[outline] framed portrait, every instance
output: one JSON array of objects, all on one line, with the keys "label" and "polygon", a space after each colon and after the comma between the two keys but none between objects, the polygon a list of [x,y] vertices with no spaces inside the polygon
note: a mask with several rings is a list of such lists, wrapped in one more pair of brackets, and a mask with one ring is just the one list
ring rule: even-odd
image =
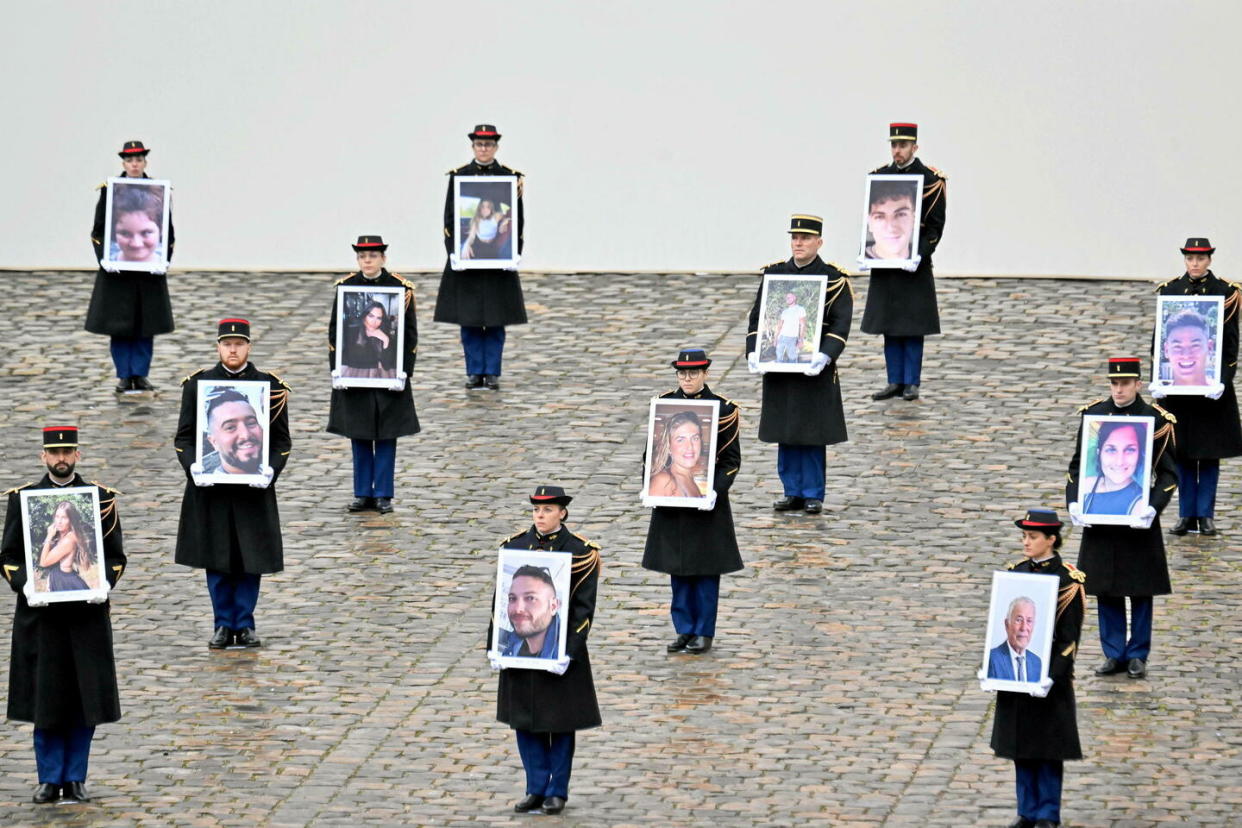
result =
[{"label": "framed portrait", "polygon": [[404,346],[404,327],[403,323],[405,287],[391,287],[337,286],[337,307],[335,355],[342,385],[347,388],[389,388],[392,380],[396,379]]},{"label": "framed portrait", "polygon": [[1151,461],[1155,418],[1148,416],[1124,416],[1084,415],[1082,428],[1078,499],[1086,523],[1094,524],[1129,525],[1132,516],[1140,514],[1148,508],[1151,483]]},{"label": "framed portrait", "polygon": [[1153,359],[1155,378],[1167,395],[1204,395],[1220,382],[1224,317],[1224,296],[1158,296]]},{"label": "framed portrait", "polygon": [[867,177],[859,260],[870,268],[896,268],[911,264],[918,253],[923,185],[923,179],[920,175],[874,174]]},{"label": "framed portrait", "polygon": [[765,274],[761,291],[757,347],[760,369],[765,372],[803,372],[819,349],[827,277],[780,274]]},{"label": "framed portrait", "polygon": [[211,379],[203,379],[198,382],[197,430],[200,438],[197,442],[197,460],[202,466],[205,478],[215,484],[246,484],[265,481],[260,469],[269,463],[270,383],[266,381]]},{"label": "framed portrait", "polygon": [[656,398],[651,400],[648,426],[642,497],[643,506],[699,507],[713,489],[720,401]]},{"label": "framed portrait", "polygon": [[491,649],[499,654],[501,664],[506,668],[545,669],[549,663],[559,660],[565,653],[572,560],[572,555],[545,551],[501,548],[498,553]]},{"label": "framed portrait", "polygon": [[517,176],[456,176],[454,180],[454,214],[456,218],[453,243],[453,261],[455,269],[512,268],[518,264],[518,221]]},{"label": "framed portrait", "polygon": [[992,579],[986,636],[983,648],[981,670],[985,677],[982,682],[983,689],[1028,692],[1048,677],[1059,584],[1059,577],[1032,573],[995,572]]},{"label": "framed portrait", "polygon": [[171,183],[165,180],[117,177],[107,179],[102,265],[110,264],[127,271],[163,272],[168,266],[167,244],[170,212]]},{"label": "framed portrait", "polygon": [[107,598],[110,586],[104,574],[103,541],[98,491],[94,486],[22,490],[20,496],[24,534],[26,572],[28,577],[23,590],[28,601],[63,602]]}]

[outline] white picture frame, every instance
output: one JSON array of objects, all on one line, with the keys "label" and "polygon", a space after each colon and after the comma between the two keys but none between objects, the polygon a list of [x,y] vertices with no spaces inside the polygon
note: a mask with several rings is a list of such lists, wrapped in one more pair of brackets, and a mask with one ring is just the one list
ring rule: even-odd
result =
[{"label": "white picture frame", "polygon": [[[1052,656],[1052,643],[1060,580],[1054,575],[997,571],[993,573],[986,631],[983,644],[980,668],[981,688],[990,691],[1009,691],[1029,693],[1047,678]],[[1015,675],[1015,663],[1011,653],[1019,648],[1011,647],[1009,631],[1005,625],[1012,609],[1014,613],[1013,640],[1021,642],[1024,635],[1028,636],[1023,651],[1026,681],[1018,681]],[[1038,670],[1032,670],[1031,655],[1038,659]],[[1034,613],[1033,624],[1029,623],[1031,605]]]},{"label": "white picture frame", "polygon": [[455,176],[453,180],[453,211],[454,215],[452,265],[455,270],[484,269],[515,269],[519,261],[519,205],[517,176],[498,175],[494,176]]},{"label": "white picture frame", "polygon": [[[869,269],[900,268],[914,265],[918,254],[922,218],[923,176],[907,174],[872,174],[867,176],[864,194],[863,217],[858,261]],[[895,249],[904,246],[904,255]],[[907,197],[911,203],[905,205]]]},{"label": "white picture frame", "polygon": [[[492,625],[491,650],[497,654],[501,665],[506,668],[545,670],[565,655],[573,555],[561,552],[500,548],[498,552]],[[537,653],[530,653],[532,639],[536,641]],[[510,606],[515,608],[516,620],[511,620]]]},{"label": "white picture frame", "polygon": [[[355,286],[337,285],[335,359],[339,374],[337,386],[345,388],[391,388],[401,369],[405,345],[404,338],[405,288],[401,286],[388,287],[359,285]],[[368,322],[379,313],[383,314],[376,329],[382,336],[367,334]]]},{"label": "white picture frame", "polygon": [[[764,275],[761,289],[759,322],[756,343],[760,371],[766,373],[803,373],[820,350],[827,278],[822,275],[806,275],[769,273]],[[801,338],[791,342],[785,331],[800,324],[803,332]]]},{"label": "white picture frame", "polygon": [[[261,472],[262,467],[270,465],[270,382],[252,380],[200,379],[197,387],[196,460],[203,469],[202,477],[214,484],[238,484],[263,483],[268,480]],[[254,443],[262,441],[256,457]]]},{"label": "white picture frame", "polygon": [[[107,599],[110,587],[105,572],[101,515],[97,488],[93,486],[20,490],[20,501],[27,577],[23,592],[28,603],[57,603]],[[45,551],[50,555],[62,554],[61,559],[40,566]],[[66,561],[70,564],[70,571],[63,569]]]},{"label": "white picture frame", "polygon": [[121,177],[110,177],[107,181],[101,266],[127,271],[162,273],[167,270],[169,263],[168,245],[171,207],[171,183],[167,180]]},{"label": "white picture frame", "polygon": [[1132,518],[1145,512],[1149,504],[1152,472],[1151,465],[1155,422],[1153,416],[1130,416],[1084,415],[1082,424],[1078,500],[1085,522],[1092,525],[1130,525]]},{"label": "white picture frame", "polygon": [[[713,488],[716,458],[719,417],[719,401],[676,398],[653,398],[650,403],[647,432],[647,447],[644,463],[642,502],[647,507],[659,506],[697,508],[705,502]],[[677,445],[692,446],[696,439],[692,428],[697,425],[698,450],[682,453],[678,451]],[[698,493],[686,494],[690,490]]]},{"label": "white picture frame", "polygon": [[1165,296],[1157,296],[1155,334],[1153,345],[1153,385],[1168,395],[1206,395],[1221,381],[1222,353],[1225,313],[1223,296]]}]

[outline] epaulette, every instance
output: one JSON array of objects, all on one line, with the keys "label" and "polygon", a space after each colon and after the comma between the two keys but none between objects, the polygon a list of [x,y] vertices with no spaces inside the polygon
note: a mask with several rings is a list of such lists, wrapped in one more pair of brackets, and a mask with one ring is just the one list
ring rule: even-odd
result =
[{"label": "epaulette", "polygon": [[269,371],[267,373],[281,386],[287,391],[291,391],[292,389],[280,376],[273,372]]},{"label": "epaulette", "polygon": [[355,274],[351,273],[338,280],[333,284],[339,285],[351,278]]},{"label": "epaulette", "polygon": [[1019,559],[1021,560],[1014,561],[1006,565],[1006,570],[1013,570],[1020,563],[1026,559]]},{"label": "epaulette", "polygon": [[199,374],[204,372],[207,369],[200,369],[186,376],[182,379],[181,384],[183,385]]},{"label": "epaulette", "polygon": [[1170,412],[1164,409],[1159,404],[1152,403],[1152,407],[1158,411],[1168,422],[1176,424],[1177,420],[1175,416]]},{"label": "epaulette", "polygon": [[93,189],[98,190],[106,188],[107,184],[106,180],[97,185],[97,186]]},{"label": "epaulette", "polygon": [[1079,407],[1076,412],[1080,414],[1084,412],[1095,405],[1105,401],[1108,398],[1100,398],[1091,402]]},{"label": "epaulette", "polygon": [[469,162],[456,168],[453,168],[446,172],[446,175],[452,175],[456,174],[461,173],[467,169],[473,162]]},{"label": "epaulette", "polygon": [[764,273],[768,268],[782,264],[787,260],[781,259],[783,260],[777,260],[765,265],[760,267],[760,273]]},{"label": "epaulette", "polygon": [[30,486],[35,485],[32,483],[27,483],[9,489],[2,494],[7,495],[15,493],[21,490]]},{"label": "epaulette", "polygon": [[871,174],[876,174],[880,173],[890,165],[883,165],[876,168],[869,173]]},{"label": "epaulette", "polygon": [[503,547],[507,544],[526,533],[524,532],[519,532],[507,537],[501,541],[501,547]]},{"label": "epaulette", "polygon": [[1085,583],[1086,577],[1086,573],[1067,562],[1063,562],[1071,579],[1079,583]]},{"label": "epaulette", "polygon": [[667,391],[659,395],[659,398],[668,398],[673,396],[677,391]]},{"label": "epaulette", "polygon": [[95,486],[115,496],[122,493],[120,491],[99,482],[95,480],[91,480],[90,483]]},{"label": "epaulette", "polygon": [[834,261],[829,261],[828,264],[832,267],[839,271],[844,277],[848,277],[850,274],[848,270],[845,267]]},{"label": "epaulette", "polygon": [[1165,287],[1181,278],[1182,277],[1176,277],[1176,278],[1168,280],[1157,285],[1155,290],[1160,290]]},{"label": "epaulette", "polygon": [[939,169],[934,167],[928,166],[928,169],[932,171],[936,176],[942,179],[947,180],[947,176]]},{"label": "epaulette", "polygon": [[390,273],[392,276],[402,283],[403,286],[413,291],[416,287],[414,283],[407,279],[396,273]]},{"label": "epaulette", "polygon": [[598,552],[601,548],[599,545],[591,541],[585,537],[571,531],[571,535],[584,543],[589,548]]}]

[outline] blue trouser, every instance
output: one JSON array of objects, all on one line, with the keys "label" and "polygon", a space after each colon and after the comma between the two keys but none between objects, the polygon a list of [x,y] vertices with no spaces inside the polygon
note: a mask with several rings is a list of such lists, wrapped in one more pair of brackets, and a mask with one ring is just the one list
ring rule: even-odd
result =
[{"label": "blue trouser", "polygon": [[823,500],[825,491],[826,450],[824,446],[808,446],[779,444],[777,461],[779,477],[782,481],[785,497],[799,497],[809,499]]},{"label": "blue trouser", "polygon": [[924,336],[900,336],[884,335],[884,352],[889,384],[908,385],[918,385],[921,381],[921,369],[924,346]]},{"label": "blue trouser", "polygon": [[797,336],[778,336],[776,342],[776,362],[798,362]]},{"label": "blue trouser", "polygon": [[499,376],[501,372],[502,355],[506,336],[505,328],[501,326],[475,327],[461,326],[461,339],[465,356],[467,375],[484,375]]},{"label": "blue trouser", "polygon": [[1202,459],[1177,462],[1179,477],[1179,516],[1186,518],[1195,517],[1214,518],[1214,508],[1219,477],[1220,463],[1219,459]]},{"label": "blue trouser", "polygon": [[538,733],[517,729],[515,733],[519,751],[527,778],[526,793],[530,795],[567,798],[575,745],[575,735],[574,731],[559,733]]},{"label": "blue trouser", "polygon": [[91,726],[53,729],[34,728],[33,739],[39,784],[61,785],[70,782],[84,782],[87,775],[90,748],[95,728]]},{"label": "blue trouser", "polygon": [[397,439],[371,441],[351,439],[353,455],[354,483],[354,497],[373,497],[392,498],[394,493],[395,462]]},{"label": "blue trouser", "polygon": [[1014,760],[1016,776],[1017,806],[1018,815],[1031,821],[1048,820],[1059,825],[1063,778],[1063,762],[1059,760]]},{"label": "blue trouser", "polygon": [[1103,652],[1106,657],[1125,662],[1135,658],[1147,660],[1151,647],[1153,607],[1153,598],[1149,596],[1130,596],[1130,627],[1127,641],[1126,598],[1097,596],[1097,607],[1100,639]]},{"label": "blue trouser", "polygon": [[214,628],[222,627],[232,630],[255,629],[254,613],[260,592],[261,576],[247,573],[235,574],[206,570],[207,587],[212,601],[214,617]]},{"label": "blue trouser", "polygon": [[110,349],[117,377],[123,379],[148,376],[153,355],[154,337],[125,337],[111,336],[110,341]]},{"label": "blue trouser", "polygon": [[677,633],[701,636],[714,637],[715,633],[720,579],[720,575],[694,576],[671,575],[672,596],[670,613]]}]

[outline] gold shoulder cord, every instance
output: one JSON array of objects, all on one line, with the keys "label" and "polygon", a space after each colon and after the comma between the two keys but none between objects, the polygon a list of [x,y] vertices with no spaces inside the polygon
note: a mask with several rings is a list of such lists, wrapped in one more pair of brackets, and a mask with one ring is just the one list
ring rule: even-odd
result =
[{"label": "gold shoulder cord", "polygon": [[181,384],[184,385],[199,374],[204,372],[207,369],[199,369],[186,376],[181,380]]}]

